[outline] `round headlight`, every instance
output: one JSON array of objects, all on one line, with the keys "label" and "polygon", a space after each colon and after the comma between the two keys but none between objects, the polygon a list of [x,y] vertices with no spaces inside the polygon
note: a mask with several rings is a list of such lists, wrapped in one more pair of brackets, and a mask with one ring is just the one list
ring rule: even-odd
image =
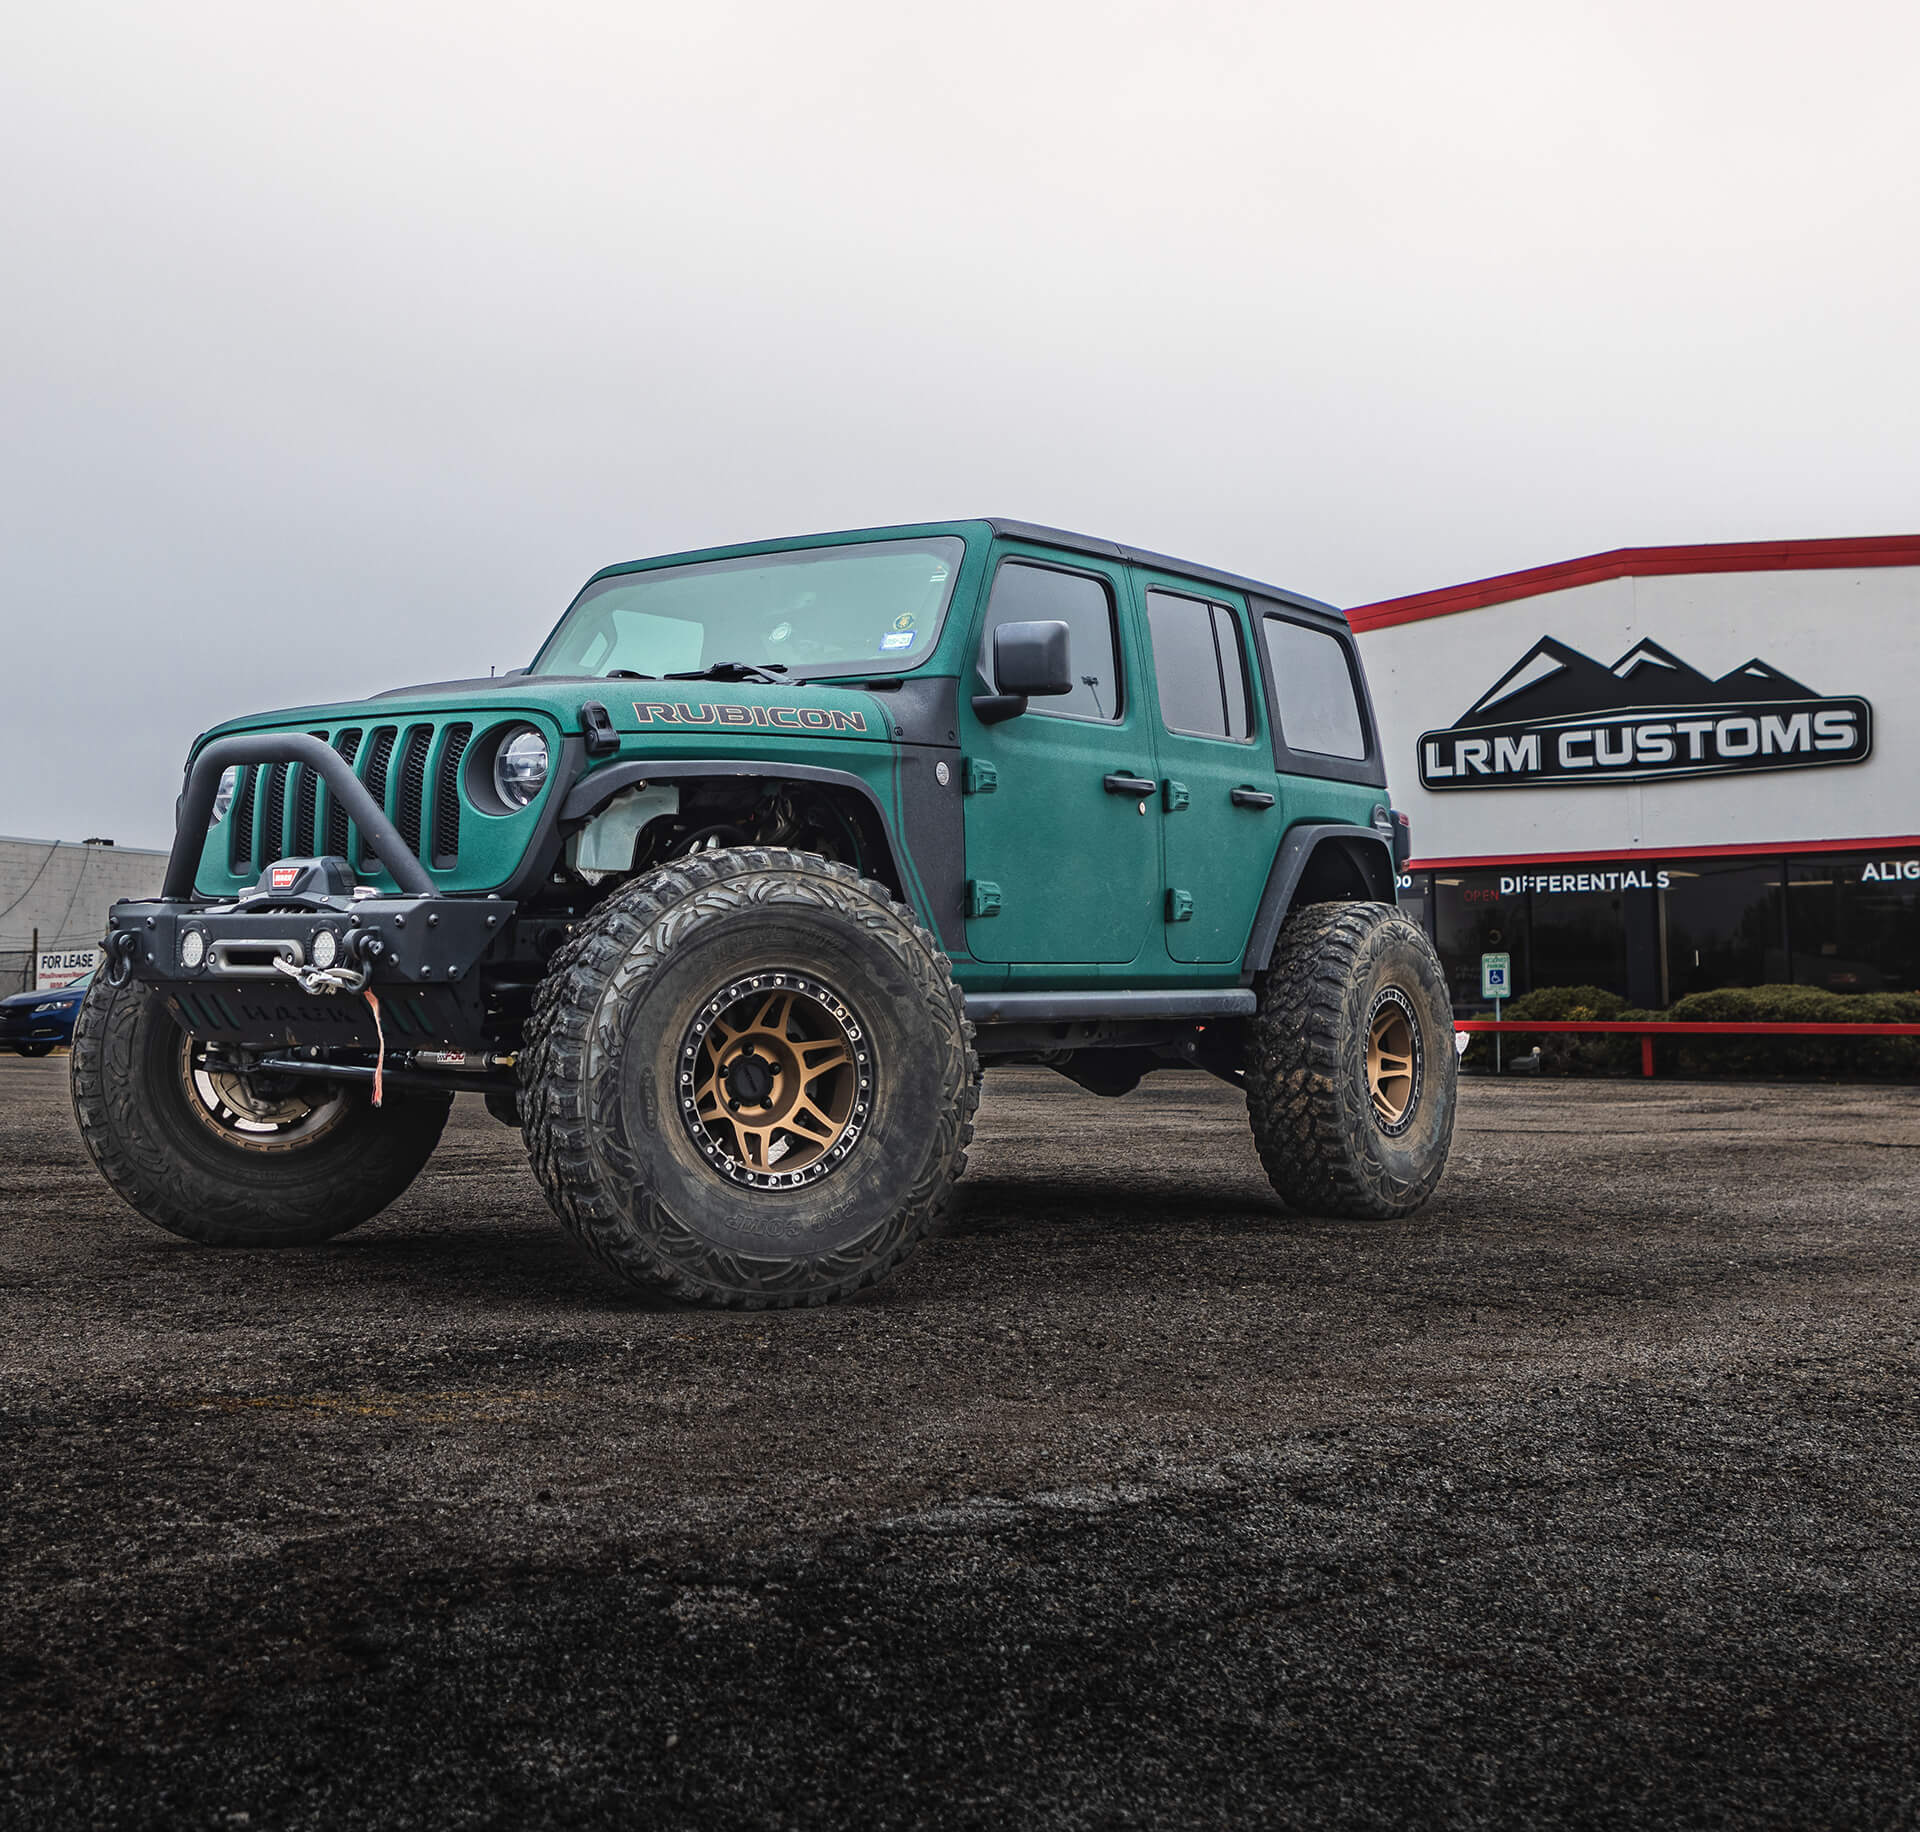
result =
[{"label": "round headlight", "polygon": [[537,730],[523,728],[505,741],[496,752],[493,774],[495,790],[504,804],[511,809],[524,808],[536,798],[545,782],[549,768],[549,755],[546,741]]},{"label": "round headlight", "polygon": [[231,808],[237,792],[240,775],[239,766],[229,766],[222,772],[216,789],[211,818],[213,823],[217,823],[225,818]]},{"label": "round headlight", "polygon": [[324,970],[332,967],[338,955],[338,941],[334,932],[322,927],[313,935],[310,951],[311,964],[316,968]]},{"label": "round headlight", "polygon": [[179,949],[180,966],[189,971],[197,970],[206,956],[206,939],[204,933],[196,929],[187,929],[182,933]]}]

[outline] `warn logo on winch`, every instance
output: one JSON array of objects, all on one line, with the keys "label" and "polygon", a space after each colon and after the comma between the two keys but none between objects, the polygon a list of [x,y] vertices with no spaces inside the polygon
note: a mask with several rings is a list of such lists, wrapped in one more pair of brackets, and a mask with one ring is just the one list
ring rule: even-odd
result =
[{"label": "warn logo on winch", "polygon": [[300,874],[300,868],[293,866],[275,866],[270,869],[270,888],[275,890],[291,888],[296,882]]},{"label": "warn logo on winch", "polygon": [[1871,708],[1862,697],[1823,697],[1757,659],[1714,681],[1657,644],[1643,640],[1609,667],[1550,637],[1543,639],[1451,728],[1421,735],[1418,760],[1422,786],[1434,791],[1637,782],[1857,763],[1871,750]]}]

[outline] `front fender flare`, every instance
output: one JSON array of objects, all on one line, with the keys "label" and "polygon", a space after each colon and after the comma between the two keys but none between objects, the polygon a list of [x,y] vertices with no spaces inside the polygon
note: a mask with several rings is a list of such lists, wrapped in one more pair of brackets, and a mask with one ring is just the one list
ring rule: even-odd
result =
[{"label": "front fender flare", "polygon": [[[638,759],[609,765],[577,781],[561,803],[560,824],[570,825],[590,818],[617,793],[637,783],[702,778],[740,778],[810,782],[856,792],[872,810],[907,898],[949,956],[965,956],[962,879],[964,867],[957,792],[934,777],[937,754],[933,748],[907,747],[896,751],[890,762],[897,801],[908,818],[900,822],[891,816],[870,782],[855,772],[818,766],[729,758]],[[910,842],[906,828],[911,825],[919,843]]]}]

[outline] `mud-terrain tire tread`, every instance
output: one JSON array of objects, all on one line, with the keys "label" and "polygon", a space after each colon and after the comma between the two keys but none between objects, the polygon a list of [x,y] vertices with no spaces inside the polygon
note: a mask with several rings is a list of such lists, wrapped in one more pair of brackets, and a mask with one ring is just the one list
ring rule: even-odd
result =
[{"label": "mud-terrain tire tread", "polygon": [[[885,886],[836,861],[783,849],[744,847],[695,853],[649,871],[606,898],[555,953],[535,996],[518,1060],[522,1130],[533,1171],[558,1219],[589,1252],[623,1282],[685,1302],[748,1310],[825,1305],[869,1287],[895,1270],[942,1219],[966,1162],[979,1095],[979,1075],[962,994],[934,937]],[[809,900],[879,933],[903,937],[894,953],[939,1021],[934,1027],[952,1052],[941,1074],[953,1097],[937,1118],[941,1135],[922,1175],[881,1231],[856,1244],[860,1257],[836,1275],[819,1263],[800,1268],[786,1281],[756,1281],[730,1249],[701,1242],[702,1277],[692,1275],[657,1243],[671,1232],[689,1252],[697,1239],[650,1190],[642,1193],[643,1222],[634,1226],[610,1197],[589,1146],[590,1052],[603,994],[616,970],[638,952],[651,954],[641,971],[664,964],[685,921],[659,928],[665,918],[710,916],[764,902],[770,889],[805,885]]]},{"label": "mud-terrain tire tread", "polygon": [[[249,1247],[312,1245],[336,1237],[381,1212],[413,1182],[441,1137],[452,1097],[418,1092],[391,1094],[378,1110],[364,1103],[345,1120],[346,1135],[331,1135],[324,1160],[327,1176],[269,1189],[248,1180],[246,1155],[235,1147],[233,1172],[225,1176],[175,1146],[169,1116],[153,1109],[145,1097],[143,1022],[172,1024],[157,989],[134,982],[115,988],[102,978],[90,987],[75,1024],[69,1089],[83,1142],[109,1185],[142,1216],[170,1232],[203,1245]],[[180,1125],[198,1124],[189,1114],[171,1116]],[[298,1163],[297,1151],[281,1162]]]},{"label": "mud-terrain tire tread", "polygon": [[[1308,906],[1291,915],[1281,931],[1250,1029],[1246,1079],[1250,1124],[1268,1180],[1290,1208],[1309,1214],[1348,1219],[1385,1219],[1410,1214],[1427,1200],[1444,1170],[1447,1152],[1442,1148],[1425,1174],[1410,1186],[1397,1187],[1382,1175],[1368,1143],[1373,1122],[1366,1101],[1353,1099],[1353,1078],[1343,1054],[1363,991],[1359,961],[1369,942],[1398,925],[1429,958],[1437,981],[1439,966],[1423,933],[1392,905],[1339,901]],[[1455,1065],[1450,1030],[1443,1053],[1427,1048],[1427,1071],[1443,1078],[1450,1103]]]}]

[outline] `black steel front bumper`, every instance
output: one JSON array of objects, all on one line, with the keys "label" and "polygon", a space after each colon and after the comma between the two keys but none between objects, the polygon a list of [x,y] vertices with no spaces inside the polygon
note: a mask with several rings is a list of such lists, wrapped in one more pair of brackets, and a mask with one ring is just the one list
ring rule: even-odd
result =
[{"label": "black steel front bumper", "polygon": [[487,1044],[481,961],[504,941],[516,906],[503,900],[400,896],[310,901],[315,907],[250,910],[234,905],[130,900],[112,906],[106,940],[107,978],[160,984],[184,1028],[199,1038],[257,1049],[312,1046],[375,1049],[375,1008],[357,987],[314,991],[285,969],[312,969],[321,932],[332,936],[332,959],[376,996],[387,1047],[479,1049]]},{"label": "black steel front bumper", "polygon": [[[189,774],[161,897],[116,903],[110,910],[102,975],[113,984],[132,979],[161,986],[182,1026],[197,1037],[257,1050],[309,1047],[375,1050],[383,1030],[387,1048],[485,1049],[490,1043],[481,963],[506,954],[516,904],[498,897],[445,897],[343,757],[308,734],[271,733],[220,739],[201,750]],[[317,771],[401,890],[393,895],[294,895],[282,899],[268,887],[236,901],[211,902],[194,897],[194,880],[220,775],[229,765],[295,761]],[[336,984],[316,983],[321,968],[337,972]]]}]

